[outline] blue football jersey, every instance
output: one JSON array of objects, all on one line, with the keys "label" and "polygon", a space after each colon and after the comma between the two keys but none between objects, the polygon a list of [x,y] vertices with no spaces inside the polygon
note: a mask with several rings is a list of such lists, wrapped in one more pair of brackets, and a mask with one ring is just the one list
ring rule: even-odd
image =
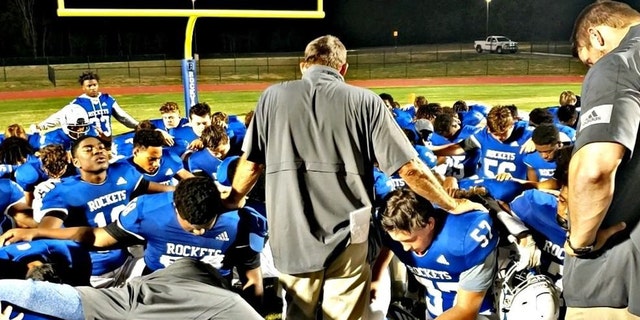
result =
[{"label": "blue football jersey", "polygon": [[65,262],[73,271],[78,273],[77,276],[83,276],[86,272],[86,281],[88,284],[91,267],[91,260],[88,249],[75,241],[68,240],[46,239],[38,239],[28,242],[20,242],[0,247],[0,259],[9,260],[19,262],[30,262],[33,260],[39,260],[45,262]]},{"label": "blue football jersey", "polygon": [[553,120],[555,124],[559,124],[559,120],[557,116],[557,113],[559,109],[559,106],[550,106],[545,108],[545,110],[549,112],[553,116]]},{"label": "blue football jersey", "polygon": [[469,110],[469,111],[473,111],[478,112],[484,116],[485,117],[487,116],[492,106],[486,104],[480,103],[476,103],[468,106]]},{"label": "blue football jersey", "polygon": [[508,203],[512,201],[516,197],[526,190],[526,186],[520,182],[511,180],[499,181],[495,179],[464,179],[457,182],[460,189],[468,189],[474,186],[484,186],[492,198]]},{"label": "blue football jersey", "polygon": [[[62,212],[66,214],[64,222],[65,227],[79,226],[104,227],[117,219],[128,203],[132,194],[143,178],[141,174],[129,165],[117,161],[108,168],[106,181],[100,184],[94,184],[83,181],[79,176],[65,178],[43,197],[41,212],[44,217],[51,212]],[[101,275],[122,265],[127,255],[122,249],[92,252],[93,270],[93,275]]]},{"label": "blue football jersey", "polygon": [[564,245],[566,237],[566,231],[561,228],[556,221],[557,209],[557,196],[535,189],[531,189],[526,191],[521,195],[514,199],[510,204],[511,211],[527,225],[531,229],[533,237],[542,253],[540,270],[555,281],[561,278],[563,265],[565,254],[564,249]]},{"label": "blue football jersey", "polygon": [[[477,174],[480,158],[480,150],[470,150],[463,155],[446,156],[445,169],[444,175],[454,177],[457,179],[461,179],[473,176]],[[434,132],[431,137],[431,144],[435,146],[440,146],[454,143],[458,143],[466,139],[480,130],[479,128],[468,126],[463,126],[453,138],[449,139]]]},{"label": "blue football jersey", "polygon": [[575,142],[576,136],[576,130],[573,128],[569,126],[562,124],[555,124],[556,127],[560,133],[564,133],[570,140],[569,142]]},{"label": "blue football jersey", "polygon": [[[252,209],[248,214],[252,218],[241,228],[241,217],[238,210],[224,213],[219,216],[213,227],[202,235],[198,236],[184,230],[180,225],[177,219],[177,215],[173,202],[173,192],[140,196],[132,202],[119,218],[118,226],[126,232],[146,241],[146,247],[144,255],[144,261],[149,270],[158,270],[166,267],[178,259],[185,258],[198,259],[213,266],[220,271],[222,276],[230,275],[233,261],[243,257],[233,257],[233,250],[242,246],[250,245],[251,249],[257,253],[261,252],[264,242],[256,244],[251,242],[251,233],[255,234],[259,233],[263,241],[266,234],[266,219]],[[263,225],[252,230],[251,226],[259,225],[261,220]]]},{"label": "blue football jersey", "polygon": [[400,108],[393,108],[392,111],[394,118],[398,124],[401,128],[412,128],[413,126],[413,117],[411,113]]},{"label": "blue football jersey", "polygon": [[502,142],[496,139],[489,133],[488,128],[483,129],[470,137],[476,143],[480,146],[480,169],[478,173],[480,178],[495,178],[496,174],[508,172],[515,178],[520,179],[526,179],[527,167],[524,163],[523,160],[525,154],[520,152],[520,150],[524,143],[531,138],[532,130],[525,122],[518,121],[514,124],[514,128],[510,138]]},{"label": "blue football jersey", "polygon": [[538,181],[542,181],[547,180],[553,177],[556,167],[555,161],[548,161],[544,160],[538,152],[532,152],[524,156],[523,161],[527,167],[534,169],[538,178]]},{"label": "blue football jersey", "polygon": [[[73,144],[75,140],[70,138],[67,134],[66,135],[62,129],[63,128],[59,128],[48,132],[41,136],[40,146],[44,147],[53,144],[59,144],[63,146],[65,150],[70,151]],[[94,133],[92,136],[96,136]]]},{"label": "blue football jersey", "polygon": [[113,113],[113,107],[116,102],[116,100],[107,93],[100,93],[97,97],[93,98],[83,94],[72,101],[71,104],[76,104],[82,106],[86,111],[89,117],[89,121],[92,125],[89,130],[89,134],[97,137],[97,132],[95,128],[99,128],[105,135],[110,136],[112,132],[111,121],[111,117]]},{"label": "blue football jersey", "polygon": [[142,174],[146,180],[165,185],[176,185],[178,181],[173,178],[177,173],[179,171],[184,169],[182,161],[178,156],[164,149],[160,161],[160,165],[156,172],[151,174],[146,172],[137,166],[133,161],[133,156],[130,157],[122,161],[131,166]]},{"label": "blue football jersey", "polygon": [[430,169],[435,167],[437,164],[437,157],[430,148],[420,145],[415,145],[414,148],[417,152],[419,157]]},{"label": "blue football jersey", "polygon": [[199,150],[191,154],[187,161],[188,165],[188,171],[193,173],[202,172],[211,177],[215,180],[217,180],[216,176],[217,170],[219,166],[223,161],[216,157],[206,148],[205,149]]},{"label": "blue football jersey", "polygon": [[465,112],[458,113],[461,120],[461,125],[464,126],[468,126],[478,128],[481,124],[484,119],[486,119],[486,115],[478,111],[472,110]]},{"label": "blue football jersey", "polygon": [[155,127],[155,128],[163,130],[167,132],[172,135],[175,130],[176,129],[182,127],[190,122],[187,120],[189,119],[182,117],[179,122],[177,126],[175,128],[167,129],[162,118],[150,119],[150,121]]},{"label": "blue football jersey", "polygon": [[19,202],[24,201],[24,193],[22,189],[19,185],[12,181],[4,178],[0,180],[0,194],[2,194],[2,197],[0,197],[0,209],[3,213],[0,217],[0,234],[1,234],[14,227],[13,221],[7,214],[9,209],[14,205]]},{"label": "blue football jersey", "polygon": [[135,133],[134,131],[130,131],[125,133],[114,136],[112,140],[111,152],[114,157],[118,159],[126,158],[132,156],[133,152],[133,140]]},{"label": "blue football jersey", "polygon": [[37,184],[48,179],[48,175],[47,175],[42,168],[42,164],[39,158],[33,158],[17,168],[14,175],[15,180],[21,188],[28,192],[32,192]]},{"label": "blue football jersey", "polygon": [[194,132],[192,127],[189,125],[182,126],[184,127],[176,128],[173,132],[174,142],[174,146],[169,150],[175,153],[182,157],[185,152],[187,152],[187,146],[193,141],[200,138]]},{"label": "blue football jersey", "polygon": [[[426,286],[427,311],[433,319],[454,306],[461,273],[483,263],[490,254],[496,250],[498,242],[498,236],[493,227],[493,222],[487,213],[478,211],[458,215],[448,215],[440,232],[435,238],[425,254],[421,256],[412,251],[405,251],[400,243],[394,241],[387,235],[383,237],[383,243],[390,248],[393,252],[422,285]],[[492,295],[488,290],[479,312],[485,312],[493,309],[493,300]]]},{"label": "blue football jersey", "polygon": [[393,178],[388,176],[382,171],[378,167],[374,167],[374,192],[377,204],[381,206],[381,201],[385,199],[388,194],[395,190],[406,186],[406,182],[400,178]]}]

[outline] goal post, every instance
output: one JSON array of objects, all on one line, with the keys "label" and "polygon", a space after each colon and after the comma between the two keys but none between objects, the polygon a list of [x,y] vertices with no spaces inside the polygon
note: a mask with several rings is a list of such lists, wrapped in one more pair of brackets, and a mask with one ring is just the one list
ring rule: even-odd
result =
[{"label": "goal post", "polygon": [[196,63],[192,51],[192,39],[196,21],[198,17],[215,18],[262,18],[321,19],[325,17],[325,13],[323,9],[323,0],[316,0],[315,9],[303,10],[267,10],[245,9],[155,9],[133,8],[67,8],[64,0],[57,0],[57,14],[61,17],[184,17],[188,19],[185,35],[184,59],[181,61],[182,79],[185,103],[185,116],[188,116],[190,107],[198,102]]}]

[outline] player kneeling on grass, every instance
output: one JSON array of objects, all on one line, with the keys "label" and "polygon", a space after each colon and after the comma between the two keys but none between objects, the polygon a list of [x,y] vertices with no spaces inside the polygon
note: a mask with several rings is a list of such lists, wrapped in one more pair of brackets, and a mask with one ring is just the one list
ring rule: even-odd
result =
[{"label": "player kneeling on grass", "polygon": [[496,268],[496,250],[499,236],[494,232],[493,221],[487,212],[477,211],[456,215],[434,207],[430,202],[408,189],[401,189],[393,192],[387,203],[385,212],[381,215],[380,223],[386,233],[383,239],[383,248],[374,266],[372,280],[372,298],[374,298],[378,279],[395,253],[420,283],[426,287],[427,308],[426,319],[496,319],[492,295],[487,293],[493,285]]}]

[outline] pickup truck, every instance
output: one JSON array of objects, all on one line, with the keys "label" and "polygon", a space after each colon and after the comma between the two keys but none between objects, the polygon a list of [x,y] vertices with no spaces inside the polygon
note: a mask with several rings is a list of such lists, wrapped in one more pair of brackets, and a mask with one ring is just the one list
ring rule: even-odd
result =
[{"label": "pickup truck", "polygon": [[474,41],[474,47],[476,52],[480,53],[486,50],[486,51],[499,53],[507,52],[516,53],[518,49],[518,43],[510,40],[509,38],[502,36],[489,36],[484,40]]}]

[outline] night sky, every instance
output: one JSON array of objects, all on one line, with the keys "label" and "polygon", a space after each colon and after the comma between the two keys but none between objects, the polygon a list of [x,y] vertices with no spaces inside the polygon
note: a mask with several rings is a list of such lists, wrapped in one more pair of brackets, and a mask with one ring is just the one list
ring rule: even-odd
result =
[{"label": "night sky", "polygon": [[[348,48],[391,46],[396,44],[401,46],[440,43],[467,43],[485,37],[487,7],[485,0],[324,0],[325,19],[303,19],[199,18],[196,27],[196,45],[201,56],[222,54],[301,51],[309,40],[324,34],[333,34],[341,38]],[[56,15],[57,1],[35,0],[34,23],[37,38],[35,48],[23,31],[24,21],[16,6],[17,0],[2,0],[0,4],[0,57],[10,57],[49,56],[115,56],[165,53],[169,57],[180,57],[183,50],[186,22],[187,18],[80,18],[60,17]],[[569,41],[574,19],[591,0],[491,0],[489,14],[489,33],[505,35],[517,41]],[[196,0],[196,8],[207,9],[315,10],[317,1],[307,0]],[[104,1],[66,0],[67,7],[111,7],[191,9],[191,0],[114,0]],[[640,0],[626,2],[640,10]],[[399,31],[397,39],[392,38],[393,31]]]}]

